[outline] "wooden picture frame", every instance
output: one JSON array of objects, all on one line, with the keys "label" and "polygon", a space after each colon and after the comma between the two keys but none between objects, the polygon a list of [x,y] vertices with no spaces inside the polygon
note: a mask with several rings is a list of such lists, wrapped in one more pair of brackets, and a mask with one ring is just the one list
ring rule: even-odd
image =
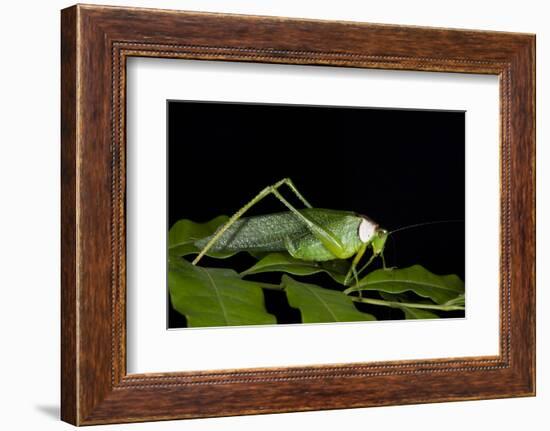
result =
[{"label": "wooden picture frame", "polygon": [[[320,21],[129,8],[78,5],[63,10],[61,34],[62,108],[62,234],[61,417],[66,422],[81,425],[405,404],[535,395],[535,36],[527,34]],[[361,68],[491,74],[500,77],[501,194],[500,247],[500,354],[495,356],[236,370],[142,374],[126,374],[125,270],[125,64],[130,56],[334,66]]]}]

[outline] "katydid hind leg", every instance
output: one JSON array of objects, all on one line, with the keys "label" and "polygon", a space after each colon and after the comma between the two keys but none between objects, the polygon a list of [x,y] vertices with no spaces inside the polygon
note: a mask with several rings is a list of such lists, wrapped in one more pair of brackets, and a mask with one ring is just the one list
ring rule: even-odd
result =
[{"label": "katydid hind leg", "polygon": [[302,214],[283,197],[277,190],[283,185],[287,185],[295,194],[307,207],[312,207],[309,203],[300,193],[289,178],[284,178],[276,183],[263,189],[252,199],[241,208],[216,232],[205,246],[195,258],[192,263],[196,265],[208,251],[234,223],[238,220],[252,207],[268,195],[272,194],[305,224],[305,225],[326,248],[337,257],[341,256],[344,250],[342,243],[333,234],[317,224]]},{"label": "katydid hind leg", "polygon": [[290,237],[286,236],[285,235],[284,241],[284,245],[287,251],[292,257],[296,258],[297,248]]},{"label": "katydid hind leg", "polygon": [[208,251],[221,237],[227,230],[230,227],[238,220],[251,208],[257,203],[267,196],[271,192],[270,187],[267,187],[262,190],[252,199],[231,216],[227,222],[216,232],[191,263],[195,266]]},{"label": "katydid hind leg", "polygon": [[286,178],[282,180],[288,187],[297,197],[307,208],[312,208],[312,206],[303,196],[298,190],[295,186],[290,178]]},{"label": "katydid hind leg", "polygon": [[314,235],[316,239],[320,241],[327,250],[334,255],[335,258],[345,258],[345,250],[342,243],[333,233],[316,223],[293,207],[275,188],[272,193],[301,221],[305,223],[304,224],[310,231]]}]

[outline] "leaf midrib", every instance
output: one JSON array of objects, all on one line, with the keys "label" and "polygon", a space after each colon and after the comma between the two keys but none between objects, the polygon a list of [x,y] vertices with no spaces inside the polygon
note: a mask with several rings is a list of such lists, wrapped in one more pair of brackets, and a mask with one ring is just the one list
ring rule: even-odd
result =
[{"label": "leaf midrib", "polygon": [[229,324],[229,322],[226,309],[221,298],[221,296],[217,286],[214,280],[210,274],[204,268],[200,267],[199,267],[207,276],[210,281],[218,299],[218,301],[222,310],[223,316],[226,323]]},{"label": "leaf midrib", "polygon": [[453,292],[457,292],[458,290],[451,288],[439,285],[428,283],[424,283],[416,282],[409,280],[391,279],[393,280],[370,281],[363,286],[359,286],[362,287],[366,287],[370,285],[376,284],[389,283],[398,283],[409,284],[427,287],[431,287],[443,290],[445,290]]},{"label": "leaf midrib", "polygon": [[340,321],[337,317],[332,311],[324,300],[312,289],[308,286],[306,285],[305,287],[322,303],[334,319],[334,320],[338,322]]}]

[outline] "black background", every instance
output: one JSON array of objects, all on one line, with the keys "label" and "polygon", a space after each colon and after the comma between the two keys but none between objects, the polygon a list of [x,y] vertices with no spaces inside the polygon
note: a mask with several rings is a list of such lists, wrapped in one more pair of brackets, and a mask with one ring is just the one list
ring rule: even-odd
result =
[{"label": "black background", "polygon": [[[461,112],[288,105],[219,103],[168,101],[168,228],[183,217],[202,223],[222,214],[231,215],[263,188],[285,177],[290,177],[301,192],[314,207],[349,210],[368,216],[390,231],[410,224],[447,220],[465,220],[465,113]],[[388,265],[401,267],[419,263],[436,274],[457,274],[464,280],[465,227],[463,221],[431,225],[398,232],[388,239],[385,254]],[[279,323],[299,322],[299,312],[291,308],[279,292],[266,291],[267,309],[277,315]],[[270,196],[253,208],[248,215],[271,213],[286,210],[281,203]],[[227,265],[242,270],[254,262],[244,252],[226,261],[215,260],[215,266]],[[375,313],[380,320],[402,318],[401,311],[377,307]],[[185,327],[185,319],[169,307],[169,328]],[[330,278],[319,275],[317,283],[330,287]],[[295,205],[300,204],[285,188],[281,190]],[[454,317],[464,313],[450,313]]]}]

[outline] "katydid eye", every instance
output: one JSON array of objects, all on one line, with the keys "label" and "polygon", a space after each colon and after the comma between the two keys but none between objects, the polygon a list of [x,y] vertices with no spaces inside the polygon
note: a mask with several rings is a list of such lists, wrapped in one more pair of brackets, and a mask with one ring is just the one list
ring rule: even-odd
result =
[{"label": "katydid eye", "polygon": [[370,221],[364,218],[363,218],[359,226],[359,233],[358,231],[359,239],[364,243],[366,243],[370,241],[376,230],[376,225]]}]

